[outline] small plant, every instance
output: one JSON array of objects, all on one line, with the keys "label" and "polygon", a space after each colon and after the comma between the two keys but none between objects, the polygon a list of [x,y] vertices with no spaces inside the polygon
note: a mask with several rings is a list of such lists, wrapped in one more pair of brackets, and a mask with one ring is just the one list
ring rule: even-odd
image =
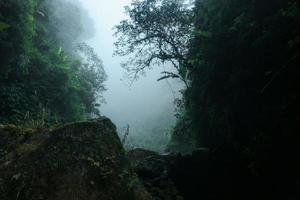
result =
[{"label": "small plant", "polygon": [[125,132],[122,140],[122,141],[123,146],[126,142],[129,135],[130,128],[129,124],[127,124]]},{"label": "small plant", "polygon": [[23,128],[39,129],[47,127],[47,119],[48,119],[50,114],[46,109],[42,108],[41,108],[39,112],[36,114],[32,113],[29,111],[26,112],[23,119],[21,120],[19,120],[19,124],[18,125]]}]

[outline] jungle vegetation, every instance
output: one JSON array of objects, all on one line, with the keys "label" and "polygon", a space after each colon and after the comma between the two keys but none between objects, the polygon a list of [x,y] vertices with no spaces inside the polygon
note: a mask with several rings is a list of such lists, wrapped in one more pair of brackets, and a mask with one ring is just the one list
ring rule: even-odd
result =
[{"label": "jungle vegetation", "polygon": [[[177,122],[173,130],[168,150],[189,153],[197,149],[201,152],[210,152],[210,157],[200,158],[195,161],[190,161],[191,166],[185,172],[184,167],[176,172],[182,174],[178,182],[181,187],[191,199],[200,192],[203,199],[275,199],[279,198],[292,199],[297,196],[299,189],[299,158],[298,153],[300,125],[300,73],[299,69],[300,59],[300,2],[296,0],[254,0],[250,1],[240,0],[197,0],[193,1],[173,0],[140,0],[133,3],[127,10],[129,18],[116,27],[120,41],[116,45],[117,49],[116,53],[120,55],[136,55],[124,64],[129,73],[137,74],[151,67],[151,63],[168,63],[176,69],[168,73],[163,70],[163,78],[178,78],[184,82],[187,87],[182,91],[183,97],[176,100],[177,108],[176,114]],[[185,185],[193,180],[193,184]]]},{"label": "jungle vegetation", "polygon": [[300,56],[299,41],[300,21],[300,4],[298,0],[247,1],[229,0],[223,1],[209,0],[184,1],[180,0],[144,0],[134,2],[125,10],[130,18],[121,22],[116,28],[116,33],[118,40],[116,44],[116,54],[123,56],[134,56],[124,61],[124,67],[134,79],[157,63],[168,63],[175,68],[173,72],[162,71],[163,75],[161,79],[170,78],[178,78],[187,84],[182,97],[175,102],[178,107],[176,128],[174,128],[172,146],[187,151],[190,147],[195,148],[200,147],[215,148],[233,145],[237,148],[243,148],[257,142],[257,140],[268,142],[276,138],[281,140],[283,135],[289,141],[299,130],[299,115],[295,114],[299,111],[299,71],[298,67]]},{"label": "jungle vegetation", "polygon": [[[183,184],[181,190],[191,197],[201,189],[197,184],[202,184],[202,199],[277,199],[294,199],[299,193],[299,172],[300,94],[300,0],[135,0],[125,9],[129,18],[121,22],[114,28],[117,41],[115,54],[125,57],[123,65],[130,79],[135,80],[152,68],[167,64],[173,68],[169,72],[163,68],[160,80],[171,78],[181,80],[185,87],[181,92],[183,96],[176,99],[176,123],[170,132],[172,138],[166,151],[188,153],[197,150],[208,156],[197,160],[190,163],[192,177],[199,178],[192,187],[183,186],[189,182],[185,173],[178,182]],[[86,119],[100,114],[99,107],[104,100],[102,95],[106,88],[104,84],[106,77],[102,62],[93,49],[82,41],[93,33],[92,24],[85,11],[70,1],[56,0],[51,1],[41,0],[0,0],[0,123],[22,123],[27,120],[43,119],[43,123],[52,124]],[[63,12],[67,8],[71,12]]]},{"label": "jungle vegetation", "polygon": [[93,30],[92,22],[87,16],[85,11],[76,4],[69,1],[56,0],[52,1],[38,0],[6,0],[0,2],[0,53],[1,57],[0,66],[0,123],[21,123],[28,121],[39,119],[43,119],[43,123],[50,124],[79,120],[88,118],[99,113],[99,106],[103,101],[102,92],[105,91],[104,82],[106,78],[102,63],[91,47],[80,42],[85,38],[89,37]]},{"label": "jungle vegetation", "polygon": [[169,72],[162,69],[163,76],[159,80],[167,78],[177,78],[184,82],[186,87],[182,92],[182,97],[175,101],[177,108],[176,112],[177,122],[172,131],[168,150],[172,152],[193,153],[190,157],[183,158],[174,173],[176,185],[187,199],[193,199],[199,195],[203,199],[295,199],[299,198],[299,158],[298,153],[300,125],[300,75],[299,71],[300,57],[300,0],[254,0],[250,1],[238,0],[197,0],[193,1],[173,0],[142,0],[134,2],[126,9],[129,19],[123,21],[115,28],[119,40],[116,45],[118,55],[134,56],[124,63],[124,68],[135,78],[155,64],[169,63],[175,69]]},{"label": "jungle vegetation", "polygon": [[[177,108],[176,112],[177,122],[171,132],[172,138],[168,149],[187,153],[197,148],[221,149],[229,147],[242,152],[254,153],[257,148],[263,148],[264,152],[272,153],[274,146],[295,142],[296,133],[299,132],[299,70],[300,42],[299,35],[300,3],[296,0],[249,1],[227,0],[223,1],[213,0],[137,0],[125,9],[129,17],[115,27],[116,43],[116,54],[129,58],[122,64],[131,79],[136,79],[151,67],[166,63],[174,68],[170,71],[162,70],[162,77],[158,79],[177,78],[186,85],[181,97],[175,101]],[[78,120],[99,115],[99,107],[104,101],[102,94],[105,90],[104,82],[106,78],[102,63],[93,49],[81,41],[93,34],[93,25],[86,12],[75,3],[59,0],[50,1],[40,0],[9,0],[0,2],[0,53],[1,57],[0,68],[0,123],[20,122],[25,120],[43,118],[48,124]]]}]

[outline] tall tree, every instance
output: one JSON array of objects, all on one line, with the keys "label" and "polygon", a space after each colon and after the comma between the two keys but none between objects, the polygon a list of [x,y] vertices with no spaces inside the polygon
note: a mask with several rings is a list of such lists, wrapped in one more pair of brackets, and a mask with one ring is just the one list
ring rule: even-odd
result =
[{"label": "tall tree", "polygon": [[193,28],[191,7],[187,0],[135,0],[130,6],[126,7],[126,12],[129,17],[129,19],[121,21],[120,24],[115,27],[116,32],[115,33],[118,39],[115,44],[116,48],[115,54],[122,56],[127,56],[127,61],[123,62],[123,67],[128,71],[127,75],[134,80],[155,64],[171,63],[175,70],[176,71],[163,71],[163,76],[159,80],[166,78],[179,78],[186,83],[187,64],[187,57],[190,38],[190,34]]}]

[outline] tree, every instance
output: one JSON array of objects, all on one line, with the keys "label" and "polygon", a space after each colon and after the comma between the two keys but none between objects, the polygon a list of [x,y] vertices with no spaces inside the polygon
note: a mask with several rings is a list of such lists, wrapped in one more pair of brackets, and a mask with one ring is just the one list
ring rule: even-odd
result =
[{"label": "tree", "polygon": [[94,49],[85,43],[79,43],[76,48],[78,54],[81,58],[79,67],[77,70],[77,76],[81,85],[85,88],[81,91],[84,93],[83,97],[84,97],[83,101],[88,105],[88,112],[98,115],[100,111],[95,108],[101,105],[99,104],[105,102],[102,94],[106,89],[104,83],[107,78],[103,65],[102,61],[95,52]]},{"label": "tree", "polygon": [[116,49],[115,54],[121,56],[128,56],[128,60],[122,63],[123,68],[127,70],[127,75],[133,80],[137,79],[139,75],[144,74],[146,69],[150,69],[153,64],[163,64],[167,62],[172,64],[175,69],[175,72],[167,71],[162,72],[163,76],[159,80],[167,78],[178,78],[187,84],[186,79],[187,70],[186,65],[188,64],[187,59],[190,38],[190,34],[193,28],[192,19],[192,12],[190,4],[184,0],[135,0],[130,6],[126,7],[126,12],[130,18],[122,21],[115,28],[115,35],[117,36]]},{"label": "tree", "polygon": [[91,21],[77,2],[70,1],[56,0],[50,2],[45,0],[30,0],[26,1],[18,0],[9,0],[5,1],[0,1],[0,53],[1,57],[0,66],[0,123],[22,123],[26,120],[38,120],[41,115],[47,126],[59,122],[67,122],[86,119],[100,113],[98,108],[103,101],[102,93],[105,89],[103,83],[106,77],[101,61],[95,53],[93,49],[84,44],[78,45],[78,48],[74,48],[83,38],[87,38],[92,31]]},{"label": "tree", "polygon": [[85,10],[79,1],[51,0],[52,1],[42,0],[39,6],[38,15],[45,21],[47,21],[46,27],[49,31],[47,36],[53,39],[63,48],[66,53],[72,54],[77,43],[84,41],[92,37],[95,33],[94,22],[90,17],[88,11]]}]

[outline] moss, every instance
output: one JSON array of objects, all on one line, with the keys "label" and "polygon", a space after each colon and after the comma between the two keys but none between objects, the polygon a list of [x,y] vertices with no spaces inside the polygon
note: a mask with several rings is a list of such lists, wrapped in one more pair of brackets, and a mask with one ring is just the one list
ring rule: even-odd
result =
[{"label": "moss", "polygon": [[[97,120],[73,123],[65,125],[50,132],[38,133],[29,134],[27,138],[15,145],[16,149],[8,148],[7,156],[12,152],[19,152],[10,158],[5,158],[3,163],[9,160],[10,162],[6,164],[0,164],[0,187],[3,190],[1,199],[6,200],[17,199],[31,199],[33,200],[42,198],[51,200],[58,199],[70,200],[77,199],[87,199],[91,200],[98,199],[109,200],[130,199],[152,199],[140,183],[136,175],[130,166],[125,156],[125,152],[117,135],[115,127],[109,119],[105,118]],[[22,135],[18,127],[13,126],[7,129],[17,135]],[[14,143],[13,141],[18,138],[13,137],[6,139],[6,143]],[[8,131],[0,131],[0,137],[6,133]]]}]

